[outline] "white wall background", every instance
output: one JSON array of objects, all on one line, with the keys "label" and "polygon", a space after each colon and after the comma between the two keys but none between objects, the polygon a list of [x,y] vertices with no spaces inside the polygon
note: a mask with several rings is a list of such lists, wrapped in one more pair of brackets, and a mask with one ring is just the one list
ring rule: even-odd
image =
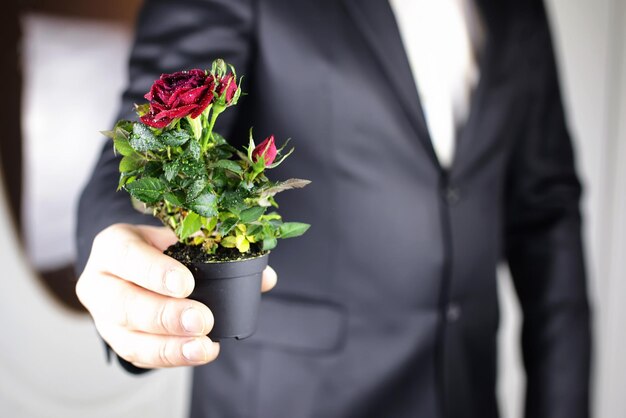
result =
[{"label": "white wall background", "polygon": [[[595,413],[600,418],[622,418],[626,409],[626,362],[622,354],[626,349],[626,304],[621,302],[626,295],[626,283],[621,277],[626,270],[626,111],[626,0],[547,0],[553,24],[570,126],[576,143],[579,165],[586,186],[585,205],[586,222],[585,231],[589,256],[590,288],[595,305],[596,359]],[[88,171],[100,145],[97,132],[111,123],[122,83],[130,33],[122,27],[75,20],[29,16],[24,21],[25,49],[25,133],[27,160],[25,215],[31,224],[28,251],[39,267],[53,267],[73,258],[73,209],[81,183],[74,183],[63,168],[68,166]],[[15,243],[15,235],[6,221],[6,202],[0,199],[0,260],[4,266],[0,283],[0,317],[3,333],[0,343],[0,415],[14,418],[135,417],[172,418],[185,416],[189,386],[187,370],[163,371],[138,378],[128,376],[118,368],[105,365],[101,346],[89,321],[66,311],[51,300],[40,287]],[[523,383],[518,351],[519,312],[504,270],[502,274],[503,316],[502,320],[499,395],[504,418],[521,418]],[[89,103],[59,103],[56,99],[78,91],[83,93],[92,87]],[[78,125],[68,131],[59,115],[80,115]],[[58,159],[62,154],[67,160],[50,169],[46,166],[47,156],[53,154]],[[80,148],[81,162],[62,150]],[[58,190],[70,197],[61,202],[51,199]],[[31,239],[35,236],[53,237],[51,241]],[[49,222],[51,211],[58,215],[56,222]],[[109,79],[107,83],[92,82]]]},{"label": "white wall background", "polygon": [[45,271],[69,264],[76,258],[73,233],[78,196],[97,158],[100,149],[106,139],[98,131],[110,129],[126,75],[126,57],[131,37],[130,30],[122,25],[102,23],[86,20],[29,15],[22,20],[24,32],[23,52],[24,56],[23,126],[25,163],[24,174],[24,232],[29,258],[36,267]]},{"label": "white wall background", "polygon": [[[30,258],[38,268],[55,268],[73,259],[75,209],[79,190],[83,185],[103,142],[98,132],[112,124],[125,76],[126,57],[131,35],[128,30],[120,26],[73,19],[54,18],[30,15],[23,20],[24,44],[24,127],[26,162],[24,218],[27,222],[25,230]],[[55,303],[40,285],[23,254],[16,245],[16,235],[7,221],[8,213],[4,193],[0,190],[0,304],[0,417],[15,418],[181,418],[186,416],[189,387],[188,370],[167,370],[141,377],[130,376],[120,368],[105,364],[104,349],[90,320],[85,316],[72,313]],[[67,124],[66,117],[72,117],[72,124]]]}]

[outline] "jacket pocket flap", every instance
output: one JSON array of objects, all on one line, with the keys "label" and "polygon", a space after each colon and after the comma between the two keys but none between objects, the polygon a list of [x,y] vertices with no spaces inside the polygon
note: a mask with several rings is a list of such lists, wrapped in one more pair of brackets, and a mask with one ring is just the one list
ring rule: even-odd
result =
[{"label": "jacket pocket flap", "polygon": [[256,332],[245,341],[252,343],[258,343],[283,349],[299,351],[326,352],[336,350],[341,346],[345,332],[346,312],[340,305],[325,301],[321,301],[297,297],[275,296],[263,296],[260,307]]}]

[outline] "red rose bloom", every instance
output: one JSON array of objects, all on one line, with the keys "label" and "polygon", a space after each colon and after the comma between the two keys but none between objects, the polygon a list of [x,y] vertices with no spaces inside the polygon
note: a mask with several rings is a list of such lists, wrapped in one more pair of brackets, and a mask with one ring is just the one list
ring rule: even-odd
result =
[{"label": "red rose bloom", "polygon": [[220,97],[224,96],[225,104],[230,105],[236,93],[238,88],[235,76],[231,72],[221,78],[217,91],[217,95]]},{"label": "red rose bloom", "polygon": [[265,165],[267,166],[271,165],[274,161],[276,157],[277,153],[277,149],[275,145],[275,140],[273,135],[265,139],[260,145],[256,146],[252,153],[254,161],[258,161],[262,156],[265,160]]},{"label": "red rose bloom", "polygon": [[199,116],[209,105],[213,99],[214,95],[215,82],[213,76],[200,69],[161,75],[160,79],[155,81],[150,90],[144,97],[149,100],[150,112],[140,118],[143,123],[156,128],[162,128],[170,124],[172,120],[190,115],[193,119]]}]

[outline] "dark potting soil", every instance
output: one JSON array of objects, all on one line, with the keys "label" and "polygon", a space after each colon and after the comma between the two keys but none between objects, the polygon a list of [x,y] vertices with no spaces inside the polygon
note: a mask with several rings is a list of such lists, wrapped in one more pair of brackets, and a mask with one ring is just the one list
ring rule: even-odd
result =
[{"label": "dark potting soil", "polygon": [[189,266],[195,263],[210,263],[241,260],[259,257],[265,253],[259,247],[253,244],[251,246],[251,252],[246,254],[242,254],[235,248],[227,248],[219,247],[215,254],[209,254],[205,252],[201,245],[192,246],[178,242],[166,249],[163,253],[179,261],[184,265]]}]

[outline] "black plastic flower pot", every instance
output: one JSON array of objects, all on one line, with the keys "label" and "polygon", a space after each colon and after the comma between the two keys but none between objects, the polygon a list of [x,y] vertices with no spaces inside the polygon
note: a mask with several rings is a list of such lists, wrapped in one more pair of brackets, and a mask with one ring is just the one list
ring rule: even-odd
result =
[{"label": "black plastic flower pot", "polygon": [[255,258],[233,261],[202,263],[194,263],[189,266],[195,278],[195,287],[190,297],[207,305],[212,312],[215,320],[213,328],[208,336],[214,341],[229,338],[243,339],[252,335],[256,328],[257,317],[261,295],[261,289],[262,273],[268,263],[269,253]]}]

